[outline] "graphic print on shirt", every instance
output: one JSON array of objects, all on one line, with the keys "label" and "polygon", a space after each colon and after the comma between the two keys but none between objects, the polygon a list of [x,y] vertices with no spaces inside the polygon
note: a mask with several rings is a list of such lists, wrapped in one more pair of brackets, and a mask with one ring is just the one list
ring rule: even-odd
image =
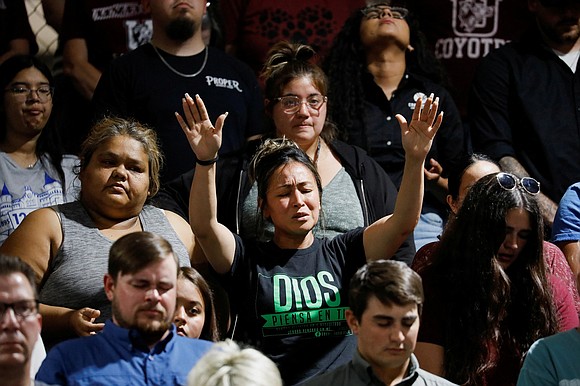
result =
[{"label": "graphic print on shirt", "polygon": [[138,1],[113,4],[105,7],[92,8],[91,13],[92,19],[95,23],[118,19],[124,20],[124,25],[126,36],[126,50],[130,51],[150,41],[153,33],[153,26],[152,21],[147,15]]},{"label": "graphic print on shirt", "polygon": [[499,47],[508,42],[504,39],[493,38],[498,33],[499,16],[499,7],[501,0],[449,0],[453,3],[452,12],[452,28],[455,36],[440,38],[435,44],[435,54],[439,59],[460,58],[467,57],[473,59],[478,59],[488,54],[491,50]]},{"label": "graphic print on shirt", "polygon": [[41,192],[33,192],[29,186],[24,186],[24,194],[19,198],[13,199],[12,195],[4,183],[0,196],[0,240],[3,241],[13,232],[29,213],[39,208],[51,206],[64,203],[62,184],[45,173],[45,183]]},{"label": "graphic print on shirt", "polygon": [[272,278],[259,273],[259,287],[262,292],[271,289],[272,293],[268,294],[257,294],[273,300],[273,313],[259,315],[263,318],[262,334],[264,337],[273,336],[292,336],[315,337],[346,336],[351,334],[345,318],[345,312],[348,307],[341,306],[341,296],[336,278],[329,271],[321,271],[311,276],[293,277],[283,274],[276,274]]}]

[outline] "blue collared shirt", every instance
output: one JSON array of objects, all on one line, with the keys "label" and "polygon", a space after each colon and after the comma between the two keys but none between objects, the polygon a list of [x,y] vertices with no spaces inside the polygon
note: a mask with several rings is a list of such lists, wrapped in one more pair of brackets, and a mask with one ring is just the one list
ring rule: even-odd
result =
[{"label": "blue collared shirt", "polygon": [[204,353],[211,347],[212,343],[207,341],[182,337],[176,334],[175,326],[171,326],[168,336],[159,342],[151,350],[136,330],[131,330],[120,327],[108,320],[105,325],[103,332],[95,335],[66,341],[54,347],[48,354],[37,374],[36,379],[51,385],[185,385],[189,371]]}]

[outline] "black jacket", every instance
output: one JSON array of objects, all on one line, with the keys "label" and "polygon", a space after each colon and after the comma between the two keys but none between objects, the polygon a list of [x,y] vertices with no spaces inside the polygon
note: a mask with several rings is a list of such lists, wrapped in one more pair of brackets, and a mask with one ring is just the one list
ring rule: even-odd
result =
[{"label": "black jacket", "polygon": [[[389,177],[377,162],[367,155],[365,151],[358,147],[349,145],[337,139],[327,144],[338,157],[345,170],[352,178],[362,208],[366,226],[393,212],[397,195],[397,189]],[[217,214],[219,222],[227,227],[233,232],[240,234],[240,223],[243,203],[251,188],[247,171],[250,160],[260,142],[260,140],[250,142],[242,154],[238,153],[223,157],[218,160],[216,176],[216,184],[218,208]],[[188,210],[189,194],[195,168],[175,179],[167,183],[154,200],[155,204],[161,208],[173,211],[188,219]],[[403,243],[395,255],[395,260],[403,261],[410,265],[415,253],[414,243],[412,233],[407,240]]]}]

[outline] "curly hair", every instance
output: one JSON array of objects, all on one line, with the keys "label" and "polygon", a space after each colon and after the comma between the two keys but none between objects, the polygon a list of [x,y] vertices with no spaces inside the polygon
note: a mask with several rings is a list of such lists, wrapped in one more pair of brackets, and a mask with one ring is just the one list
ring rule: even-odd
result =
[{"label": "curly hair", "polygon": [[[422,272],[422,276],[436,278],[447,308],[442,311],[446,314],[443,346],[445,351],[444,369],[447,379],[460,384],[481,384],[485,373],[491,365],[489,361],[490,343],[521,358],[535,340],[557,332],[557,322],[543,256],[543,221],[535,198],[521,189],[506,190],[499,185],[495,173],[484,177],[471,187],[454,221],[445,229],[440,242],[433,254],[433,261]],[[512,264],[504,271],[496,259],[498,251],[505,238],[506,216],[509,210],[520,207],[529,214],[531,231],[526,244]]]},{"label": "curly hair", "polygon": [[[268,122],[271,131],[275,131],[273,120],[270,118],[273,107],[275,103],[274,99],[280,97],[283,89],[286,85],[296,79],[303,78],[308,78],[317,90],[325,97],[328,93],[328,80],[323,70],[311,61],[316,54],[313,48],[307,45],[282,41],[275,44],[269,51],[263,68],[260,76],[264,79],[265,84],[264,89],[264,94],[266,101],[266,107]],[[333,141],[337,134],[337,130],[335,125],[331,121],[327,119],[320,135],[327,142]]]},{"label": "curly hair", "polygon": [[[336,37],[329,54],[322,66],[329,78],[329,86],[328,97],[333,103],[329,105],[329,115],[333,122],[339,123],[339,134],[344,140],[348,140],[348,133],[351,128],[358,126],[364,129],[364,102],[366,98],[363,86],[363,75],[367,72],[366,53],[360,37],[360,29],[363,16],[362,7],[349,17]],[[406,68],[414,73],[424,76],[435,82],[445,86],[446,84],[443,68],[432,52],[427,47],[427,42],[425,36],[420,30],[418,21],[411,12],[405,18],[410,30],[410,43],[414,50],[406,52]]]}]

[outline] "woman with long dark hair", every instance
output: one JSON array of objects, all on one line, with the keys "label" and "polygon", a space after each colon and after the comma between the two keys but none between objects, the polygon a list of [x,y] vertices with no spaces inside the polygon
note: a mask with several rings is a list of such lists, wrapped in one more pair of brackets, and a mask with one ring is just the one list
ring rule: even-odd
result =
[{"label": "woman with long dark hair", "polygon": [[430,263],[419,272],[423,279],[426,296],[421,328],[415,353],[424,369],[443,376],[456,383],[470,385],[514,385],[525,354],[535,340],[578,325],[578,318],[570,291],[559,279],[547,273],[543,253],[543,223],[535,196],[540,190],[539,183],[529,177],[521,178],[502,172],[485,176],[472,186],[456,216],[448,225],[433,253]]},{"label": "woman with long dark hair", "polygon": [[213,293],[208,283],[205,279],[195,268],[189,267],[180,267],[178,272],[177,291],[177,303],[174,318],[174,324],[176,325],[178,334],[186,337],[203,339],[216,342],[220,338],[219,334]]},{"label": "woman with long dark hair", "polygon": [[404,151],[399,130],[394,116],[399,113],[409,119],[419,98],[432,94],[438,95],[445,118],[438,135],[428,156],[425,172],[426,178],[426,193],[421,218],[414,235],[417,249],[426,243],[432,241],[441,233],[446,216],[445,197],[447,193],[446,179],[441,176],[442,170],[447,171],[466,153],[467,144],[458,111],[449,93],[441,86],[442,74],[441,67],[426,47],[424,38],[413,15],[401,0],[376,1],[352,14],[346,22],[336,39],[324,66],[329,78],[330,118],[339,124],[340,133],[348,143],[361,147],[384,168],[395,184],[399,186],[404,164]]},{"label": "woman with long dark hair", "polygon": [[51,72],[43,62],[31,56],[14,56],[4,62],[0,67],[0,108],[0,185],[2,186],[0,216],[0,244],[6,239],[30,212],[36,209],[75,200],[80,184],[73,171],[78,162],[78,157],[71,155],[64,155],[57,129],[52,118],[54,83]]}]

